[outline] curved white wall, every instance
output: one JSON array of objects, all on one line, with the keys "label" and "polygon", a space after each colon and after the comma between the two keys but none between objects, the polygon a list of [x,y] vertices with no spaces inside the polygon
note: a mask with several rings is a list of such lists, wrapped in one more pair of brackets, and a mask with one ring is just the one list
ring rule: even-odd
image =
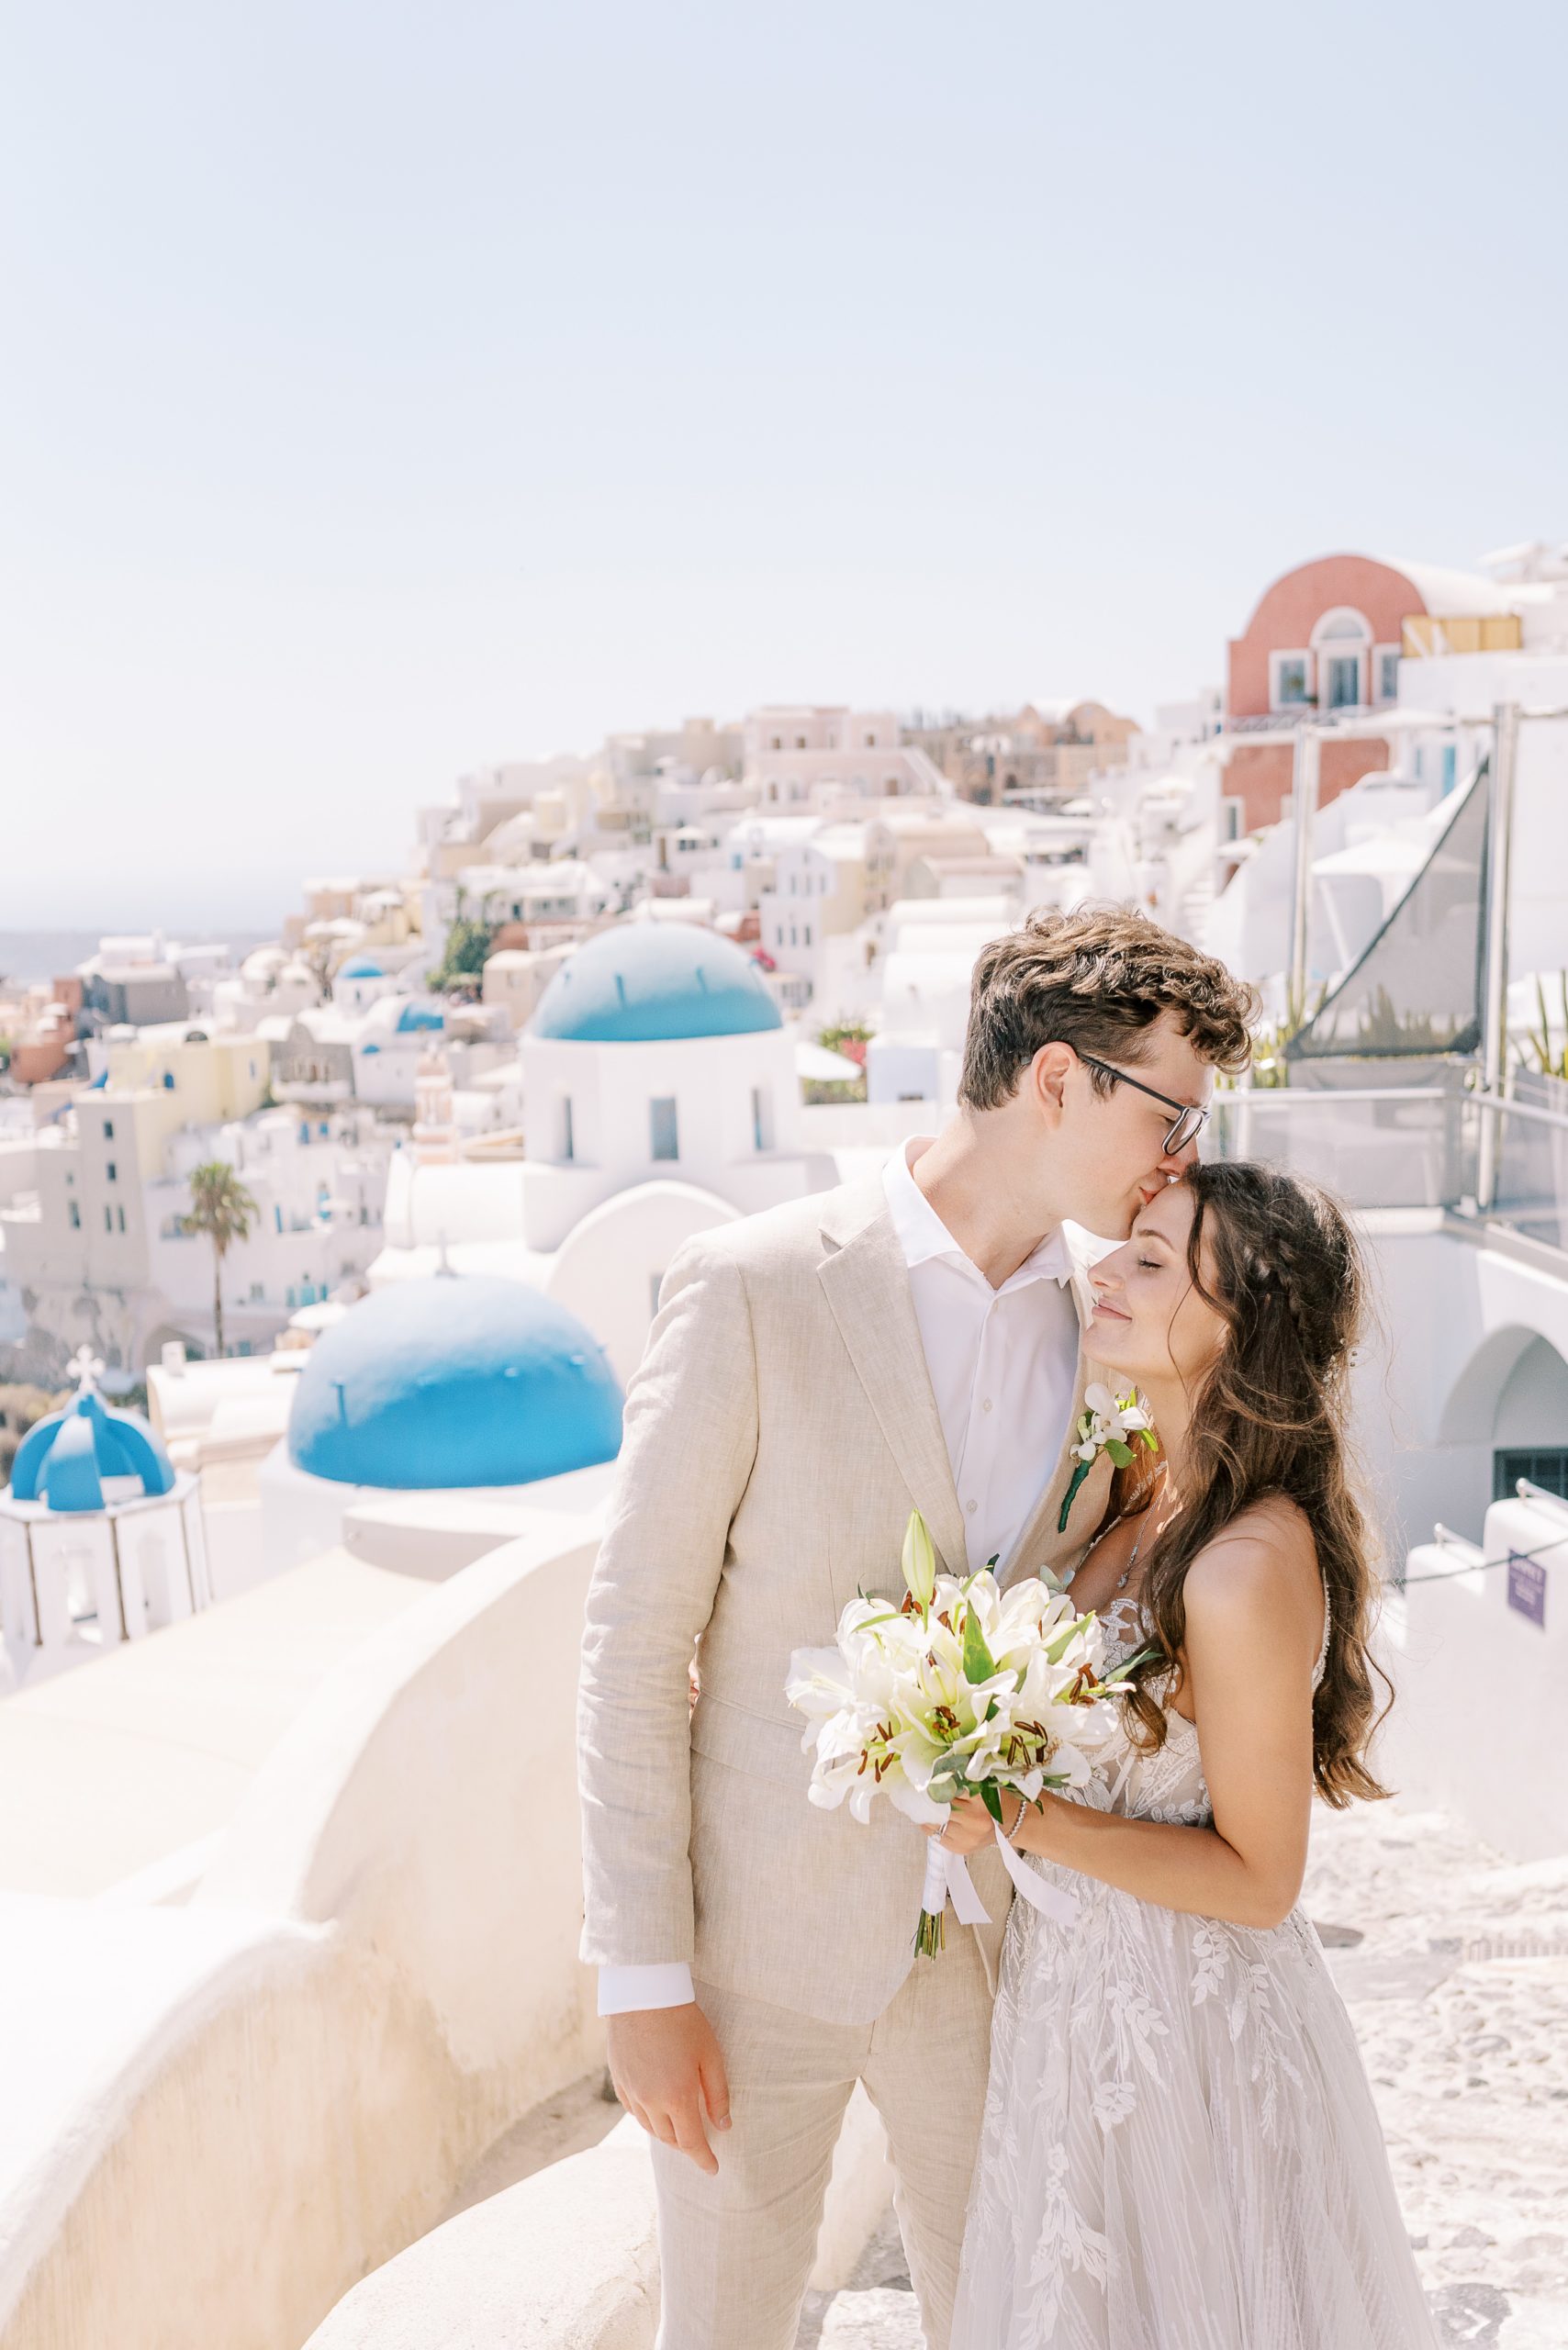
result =
[{"label": "curved white wall", "polygon": [[330,1920],[395,1961],[429,2002],[456,2064],[474,2075],[474,2096],[496,2127],[579,2072],[599,2042],[589,1976],[577,1962],[581,1863],[575,1787],[575,1695],[582,1617],[596,1542],[542,1535],[510,1543],[474,1564],[344,1663],[258,1778],[195,1899],[315,1922]]},{"label": "curved white wall", "polygon": [[[1455,1811],[1490,1842],[1527,1859],[1568,1851],[1568,1801],[1556,1755],[1568,1608],[1568,1509],[1492,1498],[1495,1449],[1523,1444],[1567,1444],[1568,1284],[1503,1235],[1473,1234],[1439,1215],[1393,1210],[1364,1216],[1383,1333],[1357,1372],[1357,1429],[1381,1516],[1389,1523],[1391,1573],[1408,1572],[1408,1588],[1389,1593],[1384,1626],[1397,1695],[1379,1753],[1379,1768],[1402,1795]],[[1545,1544],[1545,1626],[1508,1605],[1506,1564],[1479,1570],[1479,1561]],[[1484,1732],[1466,1733],[1479,1692],[1507,1694],[1486,1709]],[[1441,1547],[1432,1539],[1437,1520],[1453,1531]]]},{"label": "curved white wall", "polygon": [[[523,1127],[532,1140],[523,1172],[523,1234],[531,1248],[554,1251],[593,1208],[617,1192],[666,1177],[711,1191],[745,1213],[798,1195],[809,1187],[800,1156],[800,1089],[790,1032],[779,1028],[746,1035],[613,1044],[522,1036]],[[676,1159],[654,1158],[651,1104],[656,1098],[676,1102]],[[560,1158],[566,1100],[571,1102],[573,1159]],[[753,1091],[761,1091],[765,1105],[761,1148],[754,1125]]]},{"label": "curved white wall", "polygon": [[[397,1489],[347,1483],[302,1471],[289,1458],[286,1436],[264,1457],[258,1470],[260,1549],[266,1574],[281,1573],[342,1544],[366,1557],[375,1551],[355,1540],[354,1528],[387,1509],[416,1504],[432,1536],[417,1571],[436,1579],[513,1535],[526,1532],[535,1510],[587,1518],[606,1490],[604,1464],[512,1486]],[[477,1505],[494,1524],[512,1513],[514,1523],[489,1540],[469,1545],[459,1557],[439,1539],[442,1528],[466,1533]]]},{"label": "curved white wall", "polygon": [[[1568,1853],[1568,1779],[1562,1769],[1562,1692],[1568,1662],[1568,1505],[1510,1499],[1495,1502],[1486,1513],[1482,1542],[1417,1545],[1408,1556],[1406,1588],[1390,1595],[1386,1619],[1397,1695],[1378,1760],[1397,1792],[1455,1814],[1490,1844],[1523,1862],[1560,1858]],[[1508,1564],[1510,1553],[1525,1556],[1533,1567],[1542,1621],[1511,1603]]]},{"label": "curved white wall", "polygon": [[1537,1340],[1568,1360],[1568,1285],[1501,1235],[1473,1234],[1432,1211],[1370,1211],[1360,1219],[1369,1251],[1382,1330],[1379,1343],[1368,1348],[1357,1377],[1357,1430],[1381,1509],[1391,1521],[1393,1557],[1429,1539],[1436,1520],[1475,1540],[1492,1497],[1494,1449],[1507,1442],[1514,1407],[1503,1412],[1511,1377]]},{"label": "curved white wall", "polygon": [[656,1286],[679,1247],[693,1235],[734,1219],[736,1211],[715,1194],[686,1182],[653,1181],[616,1194],[593,1210],[569,1233],[553,1261],[545,1286],[547,1293],[577,1314],[604,1344],[613,1371],[624,1388],[641,1359],[656,1306]]},{"label": "curved white wall", "polygon": [[[433,2224],[476,2155],[526,2109],[593,2066],[602,2052],[589,1975],[577,1960],[580,1876],[573,1724],[580,1620],[595,1544],[577,1530],[513,1541],[437,1588],[338,1667],[261,1771],[187,1910],[157,1913],[164,1975],[95,2069],[53,2093],[30,2147],[11,2085],[2,2153],[23,2147],[10,2176],[0,2168],[0,2345],[6,2350],[99,2343],[128,2350],[292,2350],[351,2284]],[[81,1907],[74,1918],[95,1947],[127,1927]]]},{"label": "curved white wall", "polygon": [[1515,1367],[1497,1402],[1493,1432],[1494,1447],[1502,1449],[1568,1447],[1568,1363],[1546,1339],[1534,1338]]},{"label": "curved white wall", "polygon": [[[599,2144],[520,2182],[437,2228],[353,2289],[311,2337],[305,2350],[454,2350],[458,2344],[495,2350],[652,2350],[660,2308],[654,2185],[646,2137],[628,2116]],[[891,2181],[884,2131],[862,2087],[856,2088],[835,2152],[811,2284],[821,2290],[846,2285],[860,2254],[890,2206]]]}]

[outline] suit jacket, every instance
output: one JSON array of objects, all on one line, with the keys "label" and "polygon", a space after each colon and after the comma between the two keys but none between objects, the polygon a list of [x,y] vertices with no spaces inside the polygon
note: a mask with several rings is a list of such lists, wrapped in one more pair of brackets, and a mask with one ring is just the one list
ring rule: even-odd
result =
[{"label": "suit jacket", "polygon": [[[644,1358],[630,1386],[617,1483],[588,1600],[578,1717],[586,1901],[584,1959],[622,1965],[689,1960],[698,1979],[832,2022],[866,2023],[883,2012],[910,1967],[925,1857],[924,1839],[891,1807],[876,1807],[869,1827],[810,1805],[803,1722],[783,1695],[791,1651],[831,1643],[841,1609],[858,1591],[901,1596],[900,1547],[911,1506],[922,1509],[945,1569],[967,1572],[963,1520],[917,1325],[907,1271],[879,1176],[714,1228],[686,1243],[669,1267]],[[1057,1524],[1072,1462],[1065,1445],[999,1578],[1076,1566],[1103,1513],[1112,1472],[1103,1456],[1079,1492],[1065,1536]],[[969,1866],[993,1923],[977,1930],[992,1979],[1012,1889],[996,1852],[981,1851]],[[1081,1324],[1092,1308],[1083,1241],[1070,1231]],[[1081,1353],[1070,1428],[1083,1408],[1083,1387],[1103,1371]],[[700,1634],[701,1696],[689,1713],[688,1666]]]}]

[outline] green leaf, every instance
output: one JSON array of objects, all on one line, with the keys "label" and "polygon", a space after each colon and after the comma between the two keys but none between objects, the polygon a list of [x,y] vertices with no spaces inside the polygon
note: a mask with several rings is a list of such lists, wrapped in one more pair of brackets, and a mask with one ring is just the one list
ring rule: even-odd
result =
[{"label": "green leaf", "polygon": [[1046,1646],[1046,1656],[1052,1664],[1058,1662],[1074,1639],[1095,1620],[1092,1611],[1064,1626]]},{"label": "green leaf", "polygon": [[966,1678],[972,1685],[980,1684],[994,1675],[996,1667],[988,1647],[975,1610],[971,1607],[967,1609],[964,1630],[963,1666]]},{"label": "green leaf", "polygon": [[1126,1468],[1131,1465],[1134,1456],[1126,1443],[1117,1437],[1109,1437],[1106,1441],[1104,1449],[1111,1459],[1118,1468]]},{"label": "green leaf", "polygon": [[1122,1679],[1147,1662],[1158,1658],[1160,1651],[1151,1643],[1122,1662],[1117,1668],[1117,1678]]},{"label": "green leaf", "polygon": [[1159,1449],[1158,1438],[1150,1427],[1140,1432],[1141,1440],[1148,1450],[1157,1453]]},{"label": "green leaf", "polygon": [[978,1792],[988,1812],[999,1826],[1002,1824],[1002,1816],[1000,1791],[994,1781],[988,1779],[981,1782],[974,1792]]}]

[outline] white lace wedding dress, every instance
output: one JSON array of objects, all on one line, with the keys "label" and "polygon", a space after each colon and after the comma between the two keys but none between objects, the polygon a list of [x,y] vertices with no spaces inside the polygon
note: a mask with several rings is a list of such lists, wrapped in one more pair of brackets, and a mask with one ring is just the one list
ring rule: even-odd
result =
[{"label": "white lace wedding dress", "polygon": [[[950,2350],[1435,2350],[1435,2341],[1395,2198],[1379,2123],[1349,2019],[1303,1910],[1267,1931],[1173,1912],[1031,1856],[1028,1862],[1077,1900],[1078,1922],[1067,1927],[1014,1902],[995,2009],[989,2087]],[[1152,1757],[1120,1740],[1081,1799],[1127,1815],[1198,1825],[1212,1814],[1194,1728],[1172,1709],[1167,1743]],[[1123,1658],[1138,1641],[1135,1600],[1108,1615],[1109,1654]]]}]

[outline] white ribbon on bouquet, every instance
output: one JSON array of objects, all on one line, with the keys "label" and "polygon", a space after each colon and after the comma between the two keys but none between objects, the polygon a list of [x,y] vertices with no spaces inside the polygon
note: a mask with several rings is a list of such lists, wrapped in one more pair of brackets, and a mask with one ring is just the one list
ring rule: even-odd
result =
[{"label": "white ribbon on bouquet", "polygon": [[[922,1905],[923,1912],[939,1916],[949,1895],[959,1923],[968,1926],[989,1924],[991,1918],[969,1875],[964,1857],[946,1851],[934,1836],[927,1840],[927,1859]],[[1029,1868],[994,1823],[993,1837],[1017,1894],[1036,1910],[1064,1927],[1074,1924],[1078,1916],[1078,1905],[1073,1897]]]}]

